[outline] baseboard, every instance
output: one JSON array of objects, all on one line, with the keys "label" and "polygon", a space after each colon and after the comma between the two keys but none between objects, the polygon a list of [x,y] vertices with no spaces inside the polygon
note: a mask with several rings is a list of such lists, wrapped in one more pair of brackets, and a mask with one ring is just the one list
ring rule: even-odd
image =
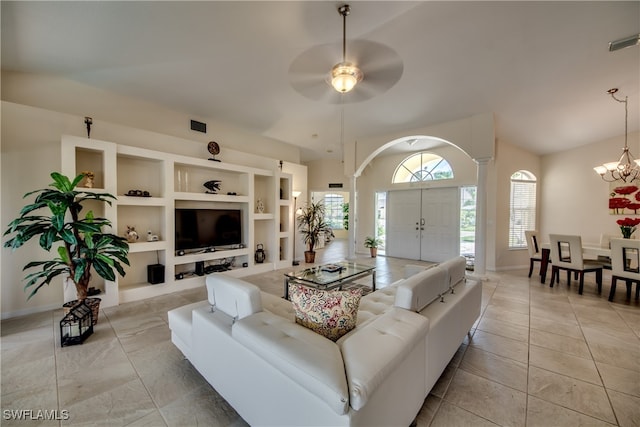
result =
[{"label": "baseboard", "polygon": [[0,319],[4,320],[6,319],[28,315],[42,312],[51,311],[58,309],[62,309],[62,304],[55,304],[51,305],[43,306],[38,307],[30,308],[9,312],[4,312],[0,314]]}]

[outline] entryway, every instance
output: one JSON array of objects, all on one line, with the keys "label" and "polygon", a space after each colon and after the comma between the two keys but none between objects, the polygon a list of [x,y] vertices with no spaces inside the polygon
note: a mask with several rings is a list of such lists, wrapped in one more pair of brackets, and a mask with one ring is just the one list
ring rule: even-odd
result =
[{"label": "entryway", "polygon": [[459,242],[460,224],[460,198],[458,188],[433,188],[431,189],[397,190],[387,192],[386,233],[386,255],[394,257],[435,262],[440,262],[460,254]]}]

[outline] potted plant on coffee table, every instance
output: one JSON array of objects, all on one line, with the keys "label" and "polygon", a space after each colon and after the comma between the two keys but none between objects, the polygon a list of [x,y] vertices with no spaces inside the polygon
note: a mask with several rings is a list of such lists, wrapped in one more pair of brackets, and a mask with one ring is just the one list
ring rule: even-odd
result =
[{"label": "potted plant on coffee table", "polygon": [[325,208],[322,202],[313,203],[313,202],[301,209],[297,217],[299,231],[302,235],[308,250],[304,252],[306,263],[315,263],[315,253],[314,248],[320,240],[325,238],[325,233],[331,232],[331,228],[325,221]]},{"label": "potted plant on coffee table", "polygon": [[[37,238],[41,248],[48,252],[56,254],[54,258],[44,261],[33,261],[24,266],[23,270],[36,269],[25,276],[25,291],[31,290],[27,299],[33,297],[45,284],[49,285],[54,278],[61,276],[64,281],[69,281],[75,286],[77,293],[77,300],[70,305],[86,300],[92,309],[95,324],[99,308],[100,298],[87,298],[92,268],[100,277],[110,281],[115,280],[115,273],[125,276],[122,264],[129,265],[128,256],[129,247],[125,238],[112,234],[103,232],[103,227],[110,227],[111,223],[108,219],[95,217],[90,209],[82,218],[83,204],[88,201],[96,201],[110,204],[116,198],[111,194],[75,190],[85,175],[81,174],[72,181],[67,177],[54,171],[51,175],[54,181],[49,188],[36,190],[25,194],[24,198],[35,195],[35,201],[21,208],[19,217],[10,222],[4,234],[13,236],[3,245],[16,250],[33,238]],[[45,214],[42,210],[49,210]]]},{"label": "potted plant on coffee table", "polygon": [[364,246],[370,249],[370,256],[372,257],[376,257],[377,255],[377,251],[378,247],[382,244],[382,240],[378,238],[370,237],[372,236],[367,236],[364,242]]}]

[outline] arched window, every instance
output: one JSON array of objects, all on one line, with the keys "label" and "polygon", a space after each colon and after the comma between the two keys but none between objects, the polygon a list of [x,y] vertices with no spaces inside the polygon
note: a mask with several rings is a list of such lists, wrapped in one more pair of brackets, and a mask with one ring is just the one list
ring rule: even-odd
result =
[{"label": "arched window", "polygon": [[392,181],[394,183],[402,183],[449,179],[453,179],[454,175],[450,164],[443,158],[435,154],[426,152],[420,152],[412,155],[404,160],[395,170]]},{"label": "arched window", "polygon": [[519,170],[512,175],[510,179],[511,183],[510,208],[509,241],[509,248],[526,248],[525,230],[535,230],[536,226],[536,177],[530,172],[523,170]]}]

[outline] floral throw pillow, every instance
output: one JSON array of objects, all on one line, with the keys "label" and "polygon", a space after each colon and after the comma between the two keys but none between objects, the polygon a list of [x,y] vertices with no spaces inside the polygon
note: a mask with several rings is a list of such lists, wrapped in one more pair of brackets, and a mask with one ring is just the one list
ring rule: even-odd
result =
[{"label": "floral throw pillow", "polygon": [[296,317],[296,322],[333,341],[337,340],[356,326],[358,308],[362,293],[360,289],[348,290],[343,291],[339,290],[330,291],[317,289],[297,284],[289,284],[289,293]]}]

